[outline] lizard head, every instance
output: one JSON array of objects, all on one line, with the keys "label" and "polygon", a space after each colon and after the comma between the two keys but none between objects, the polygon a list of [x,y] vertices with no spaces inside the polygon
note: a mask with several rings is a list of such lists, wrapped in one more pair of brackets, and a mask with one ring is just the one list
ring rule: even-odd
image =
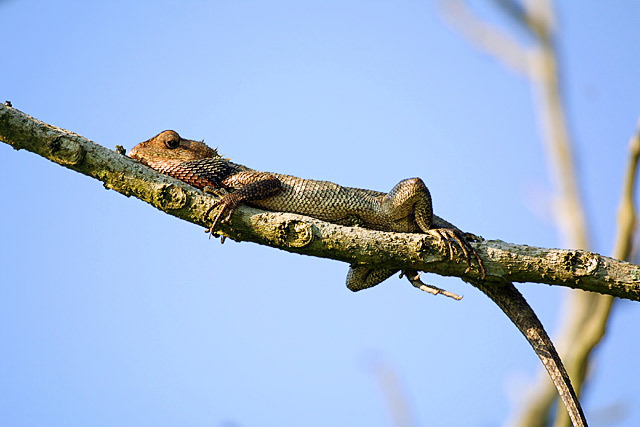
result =
[{"label": "lizard head", "polygon": [[174,164],[214,157],[219,157],[216,149],[212,149],[202,142],[185,139],[181,137],[178,133],[172,130],[166,130],[153,137],[146,141],[140,143],[131,149],[129,153],[130,157],[137,160],[146,165],[155,168],[153,164]]}]

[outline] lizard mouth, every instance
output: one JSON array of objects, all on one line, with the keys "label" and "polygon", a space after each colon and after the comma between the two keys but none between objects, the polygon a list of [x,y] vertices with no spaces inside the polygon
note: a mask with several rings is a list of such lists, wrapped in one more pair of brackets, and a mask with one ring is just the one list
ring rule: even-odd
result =
[{"label": "lizard mouth", "polygon": [[135,160],[137,160],[141,162],[142,164],[146,164],[146,163],[139,155],[137,149],[136,151],[136,146],[129,151],[129,157]]}]

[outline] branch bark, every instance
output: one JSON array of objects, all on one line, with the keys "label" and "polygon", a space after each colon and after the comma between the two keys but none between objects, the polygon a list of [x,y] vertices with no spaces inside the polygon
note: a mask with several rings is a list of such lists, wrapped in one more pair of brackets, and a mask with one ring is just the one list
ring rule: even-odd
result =
[{"label": "branch bark", "polygon": [[[338,225],[299,215],[264,211],[241,205],[229,223],[222,226],[222,232],[228,237],[238,241],[249,241],[292,252],[343,261],[351,264],[370,265],[418,270],[469,280],[480,279],[480,274],[476,267],[466,273],[467,265],[459,257],[449,258],[446,248],[435,234],[392,233]],[[202,217],[215,199],[190,186],[157,172],[117,152],[108,149],[72,132],[42,122],[6,105],[0,105],[0,140],[17,149],[26,149],[70,169],[102,181],[105,186],[127,196],[134,196],[171,215],[204,227],[209,226]],[[507,243],[497,240],[487,240],[474,245],[483,260],[487,275],[499,278],[505,281],[543,283],[602,293],[632,300],[640,301],[640,266],[586,251],[541,248]]]}]

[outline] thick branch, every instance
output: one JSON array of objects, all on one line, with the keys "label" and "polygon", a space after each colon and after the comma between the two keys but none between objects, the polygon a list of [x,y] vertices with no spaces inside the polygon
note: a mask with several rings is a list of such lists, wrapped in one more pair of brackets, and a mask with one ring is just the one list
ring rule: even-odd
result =
[{"label": "thick branch", "polygon": [[[344,261],[353,264],[368,264],[424,271],[467,279],[480,278],[477,267],[466,273],[467,264],[459,257],[449,260],[444,246],[436,235],[382,232],[355,227],[345,227],[298,215],[263,211],[244,206],[237,210],[229,224],[222,225],[222,233],[237,241],[250,241],[297,253]],[[207,226],[202,217],[214,199],[194,188],[150,169],[127,157],[92,142],[74,133],[49,125],[5,105],[0,105],[0,139],[17,149],[26,149],[68,168],[102,181],[105,187],[129,196],[134,196],[169,214],[198,225]],[[597,292],[640,301],[640,266],[585,251],[550,249],[511,244],[496,240],[482,242],[475,245],[483,260],[488,276],[495,276],[508,281],[546,283]]]}]

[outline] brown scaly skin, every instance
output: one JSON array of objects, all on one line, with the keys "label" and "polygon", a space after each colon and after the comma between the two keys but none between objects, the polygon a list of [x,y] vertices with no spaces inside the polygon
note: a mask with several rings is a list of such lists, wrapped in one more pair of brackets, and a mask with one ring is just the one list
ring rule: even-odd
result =
[{"label": "brown scaly skin", "polygon": [[[478,239],[474,234],[461,232],[457,227],[433,214],[430,193],[420,178],[413,178],[401,181],[388,193],[340,186],[331,182],[311,180],[280,174],[256,171],[222,158],[218,153],[201,142],[184,139],[177,133],[169,129],[131,149],[130,156],[160,172],[167,174],[196,187],[215,193],[221,189],[226,191],[207,213],[216,207],[220,208],[209,230],[213,231],[218,222],[228,220],[236,207],[243,203],[268,210],[303,214],[326,221],[346,225],[357,224],[367,228],[387,231],[420,233],[435,232],[448,246],[450,255],[453,256],[452,240],[457,244],[470,267],[472,258],[476,260],[483,279],[485,272],[481,260],[469,241]],[[575,426],[586,426],[587,422],[565,369],[551,341],[534,312],[513,284],[499,280],[487,279],[470,282],[493,300],[513,322],[528,340],[548,371]],[[347,279],[347,285],[353,292],[374,286],[396,273],[397,269],[385,269],[362,266],[351,266]],[[416,287],[420,284],[417,271],[407,270],[403,272]]]}]

